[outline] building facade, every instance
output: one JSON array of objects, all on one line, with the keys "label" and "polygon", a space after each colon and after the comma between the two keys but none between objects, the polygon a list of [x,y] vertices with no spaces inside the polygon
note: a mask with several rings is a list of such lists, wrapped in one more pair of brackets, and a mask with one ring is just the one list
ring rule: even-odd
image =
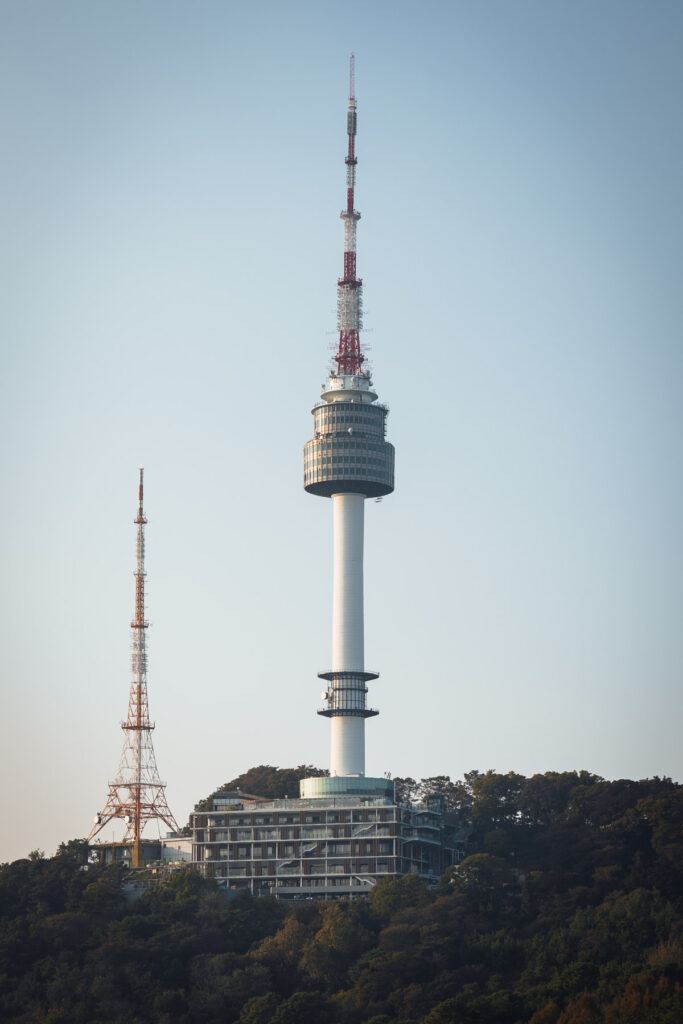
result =
[{"label": "building facade", "polygon": [[193,863],[196,868],[230,890],[244,890],[254,895],[273,895],[280,899],[346,899],[366,895],[379,880],[417,873],[433,884],[445,868],[461,856],[457,834],[444,813],[441,798],[433,798],[423,805],[401,806],[393,801],[393,783],[386,779],[385,793],[362,792],[264,801],[245,800],[228,804],[219,796],[213,800],[213,809],[193,813]]},{"label": "building facade", "polygon": [[[165,838],[155,839],[142,839],[140,843],[138,864],[133,866],[141,868],[160,865],[178,867],[189,866],[192,855],[192,838],[170,832]],[[91,863],[100,863],[104,864],[121,863],[128,867],[132,867],[133,853],[133,844],[124,840],[120,842],[100,841],[90,844],[89,859]]]}]

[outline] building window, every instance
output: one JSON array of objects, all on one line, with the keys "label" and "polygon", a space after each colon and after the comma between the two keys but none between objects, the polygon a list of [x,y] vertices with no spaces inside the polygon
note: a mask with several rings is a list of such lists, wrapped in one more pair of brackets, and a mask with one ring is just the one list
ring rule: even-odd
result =
[{"label": "building window", "polygon": [[350,843],[336,842],[327,843],[327,848],[328,856],[350,856]]},{"label": "building window", "polygon": [[322,839],[331,837],[332,831],[329,827],[321,826],[315,826],[311,827],[303,827],[301,830],[301,839],[304,841],[308,841],[314,839]]},{"label": "building window", "polygon": [[278,838],[278,832],[277,828],[258,828],[254,830],[254,838],[257,840],[269,840]]}]

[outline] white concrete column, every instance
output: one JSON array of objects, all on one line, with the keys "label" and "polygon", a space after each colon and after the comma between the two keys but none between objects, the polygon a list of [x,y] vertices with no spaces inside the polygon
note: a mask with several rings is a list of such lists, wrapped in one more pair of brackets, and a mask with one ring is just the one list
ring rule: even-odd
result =
[{"label": "white concrete column", "polygon": [[[363,562],[364,518],[364,496],[356,493],[333,494],[333,545],[334,557],[333,580],[333,623],[332,672],[364,671]],[[330,770],[332,775],[365,775],[365,722],[363,716],[339,715],[331,718],[331,745]]]},{"label": "white concrete column", "polygon": [[334,554],[333,583],[333,616],[332,671],[364,671],[363,566],[364,512],[364,495],[354,493],[332,495],[333,513],[333,550]]},{"label": "white concrete column", "polygon": [[330,769],[331,775],[345,776],[350,775],[365,775],[365,721],[364,717],[344,716],[331,717],[331,736]]}]

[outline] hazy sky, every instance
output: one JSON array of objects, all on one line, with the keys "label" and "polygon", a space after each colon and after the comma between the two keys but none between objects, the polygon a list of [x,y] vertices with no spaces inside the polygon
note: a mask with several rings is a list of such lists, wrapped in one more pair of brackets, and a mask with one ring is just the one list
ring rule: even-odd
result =
[{"label": "hazy sky", "polygon": [[183,824],[196,800],[252,765],[328,764],[330,723],[315,714],[331,649],[331,503],[302,491],[302,454],[335,336],[336,278],[341,272],[348,55],[357,54],[359,256],[375,385],[390,408],[389,435],[396,447],[396,492],[366,506],[366,664],[382,673],[369,698],[382,714],[367,723],[367,774],[460,775],[469,770],[589,770],[606,777],[683,776],[681,725],[682,608],[681,357],[683,8],[679,2],[505,0],[345,3],[1,0],[0,5],[0,314],[2,325],[2,832],[1,861],[87,833],[118,765],[128,693],[138,464],[146,467],[150,703],[157,758],[171,808]]}]

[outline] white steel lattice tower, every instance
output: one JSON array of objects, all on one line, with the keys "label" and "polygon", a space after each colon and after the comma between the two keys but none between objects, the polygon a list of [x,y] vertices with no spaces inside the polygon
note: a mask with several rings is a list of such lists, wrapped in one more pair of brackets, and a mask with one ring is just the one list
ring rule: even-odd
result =
[{"label": "white steel lattice tower", "polygon": [[101,831],[108,822],[116,818],[123,819],[126,824],[125,842],[132,843],[131,867],[141,866],[141,834],[147,821],[159,819],[174,831],[180,830],[167,804],[164,783],[160,780],[153,747],[151,734],[155,724],[150,722],[148,710],[146,632],[149,624],[145,617],[145,543],[144,528],[147,522],[143,510],[143,468],[139,473],[137,525],[135,613],[131,622],[132,636],[132,677],[129,696],[127,719],[121,725],[125,739],[117,774],[110,784],[106,805],[101,813],[96,816],[94,825],[88,837],[88,842]]},{"label": "white steel lattice tower", "polygon": [[364,668],[363,561],[364,499],[386,495],[394,489],[394,448],[385,439],[387,408],[379,404],[359,341],[362,324],[362,281],[356,275],[356,229],[360,214],[354,207],[356,158],[355,143],[357,120],[354,81],[354,59],[352,54],[347,121],[348,148],[346,157],[347,203],[341,215],[344,225],[344,274],[338,281],[337,301],[339,340],[334,368],[322,393],[322,401],[313,408],[314,436],[304,447],[304,486],[308,492],[332,499],[334,560],[332,668],[319,676],[328,684],[320,714],[331,719],[330,776],[365,776],[365,719],[379,713],[367,707],[367,682],[378,677]]}]

